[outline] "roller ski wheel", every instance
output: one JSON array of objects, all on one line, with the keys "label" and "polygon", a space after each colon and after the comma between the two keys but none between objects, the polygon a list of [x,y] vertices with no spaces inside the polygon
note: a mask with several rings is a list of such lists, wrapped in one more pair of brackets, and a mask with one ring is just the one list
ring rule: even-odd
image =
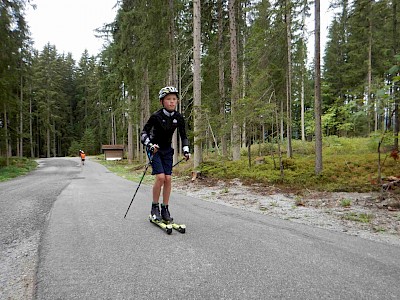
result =
[{"label": "roller ski wheel", "polygon": [[164,219],[163,222],[164,224],[172,226],[173,229],[183,234],[186,232],[186,225],[182,224],[178,224],[173,222],[166,222]]},{"label": "roller ski wheel", "polygon": [[150,214],[149,216],[149,221],[154,224],[158,226],[162,229],[166,231],[167,234],[171,234],[172,232],[172,228],[173,228],[171,224],[166,224],[163,222],[153,218]]},{"label": "roller ski wheel", "polygon": [[171,225],[174,230],[176,230],[181,233],[185,233],[186,231],[186,226],[183,224],[178,224],[174,222],[172,217],[170,216],[169,207],[168,205],[161,204],[161,218],[163,223],[169,225]]},{"label": "roller ski wheel", "polygon": [[183,224],[181,224],[178,229],[175,229],[182,234],[184,234],[186,231],[186,226]]}]

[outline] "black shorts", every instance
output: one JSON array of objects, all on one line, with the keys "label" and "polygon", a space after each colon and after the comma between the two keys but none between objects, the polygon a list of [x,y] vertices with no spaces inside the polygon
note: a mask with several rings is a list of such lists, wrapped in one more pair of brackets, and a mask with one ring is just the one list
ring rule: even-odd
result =
[{"label": "black shorts", "polygon": [[174,151],[173,147],[168,149],[159,149],[155,154],[153,157],[151,165],[152,165],[152,175],[161,174],[170,175],[172,174],[172,170],[173,160]]}]

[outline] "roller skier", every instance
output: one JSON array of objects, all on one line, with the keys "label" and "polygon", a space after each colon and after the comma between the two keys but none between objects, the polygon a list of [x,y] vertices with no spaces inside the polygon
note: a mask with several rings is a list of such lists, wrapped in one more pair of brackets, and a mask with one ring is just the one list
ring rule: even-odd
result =
[{"label": "roller skier", "polygon": [[[172,135],[177,128],[182,142],[184,157],[186,160],[190,159],[189,142],[186,134],[185,121],[183,117],[176,109],[178,102],[178,90],[172,86],[163,87],[159,92],[159,98],[162,108],[151,115],[144,127],[141,133],[141,141],[145,146],[151,158],[150,163],[152,167],[152,175],[156,175],[152,191],[152,200],[150,216],[150,221],[159,225],[162,223],[174,225],[169,209],[169,203],[171,191],[172,171],[174,150],[171,146],[172,142]],[[162,189],[163,201],[161,204],[161,212],[159,201]]]}]

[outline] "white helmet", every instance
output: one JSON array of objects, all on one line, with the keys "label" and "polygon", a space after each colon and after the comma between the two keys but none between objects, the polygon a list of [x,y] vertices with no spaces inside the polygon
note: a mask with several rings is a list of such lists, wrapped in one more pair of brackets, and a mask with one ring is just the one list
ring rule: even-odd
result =
[{"label": "white helmet", "polygon": [[178,91],[175,87],[171,86],[166,86],[168,87],[163,87],[159,92],[159,99],[161,100],[167,95],[172,93],[176,94],[177,98],[178,96]]}]

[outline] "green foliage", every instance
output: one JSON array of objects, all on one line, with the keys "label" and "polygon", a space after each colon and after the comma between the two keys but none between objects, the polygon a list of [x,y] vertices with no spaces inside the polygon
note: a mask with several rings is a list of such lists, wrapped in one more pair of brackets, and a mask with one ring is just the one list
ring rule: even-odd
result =
[{"label": "green foliage", "polygon": [[77,156],[79,151],[79,150],[83,150],[86,154],[94,155],[99,153],[99,144],[95,134],[94,130],[89,128],[90,129],[86,129],[80,141],[75,141],[75,140],[71,142],[71,145],[68,150],[68,155],[73,156]]},{"label": "green foliage", "polygon": [[[322,175],[315,175],[314,142],[303,142],[295,140],[293,144],[294,155],[292,159],[283,158],[284,178],[280,174],[278,155],[275,148],[269,154],[265,153],[263,157],[265,163],[259,164],[253,163],[251,168],[248,167],[247,158],[243,156],[240,161],[235,162],[217,157],[210,157],[201,165],[201,171],[205,176],[220,179],[228,179],[239,178],[246,182],[252,183],[257,182],[270,185],[278,185],[292,189],[301,189],[306,188],[324,191],[356,191],[363,192],[379,190],[379,186],[375,185],[377,174],[377,159],[376,144],[369,138],[340,138],[333,136],[323,139],[324,168]],[[386,175],[397,174],[397,162],[392,159],[387,159],[382,167]]]},{"label": "green foliage", "polygon": [[366,154],[373,153],[376,149],[378,141],[371,138],[340,138],[336,136],[327,136],[329,137],[324,137],[323,142],[323,150],[325,155],[329,156],[333,155],[348,154]]},{"label": "green foliage", "polygon": [[80,143],[76,141],[73,141],[71,144],[71,145],[68,150],[68,155],[71,156],[77,156],[79,154],[79,150],[81,150],[84,148],[82,147],[81,147]]},{"label": "green foliage", "polygon": [[35,169],[37,165],[36,161],[30,159],[24,158],[19,158],[13,157],[9,159],[9,164],[10,165],[6,166],[6,158],[4,157],[0,157],[0,181],[5,181],[19,176],[24,175]]},{"label": "green foliage", "polygon": [[352,203],[350,199],[343,199],[340,201],[340,205],[343,207],[350,207]]},{"label": "green foliage", "polygon": [[94,130],[92,129],[86,129],[83,136],[80,145],[81,143],[81,149],[86,152],[84,153],[97,154],[99,151],[98,142],[94,133]]},{"label": "green foliage", "polygon": [[364,213],[348,212],[350,213],[346,213],[343,217],[343,219],[357,222],[366,223],[370,223],[371,221],[374,217],[372,214]]},{"label": "green foliage", "polygon": [[[396,35],[397,37],[394,18],[398,19],[399,15],[393,15],[393,8],[395,4],[387,1],[375,1],[363,0],[351,2],[340,0],[335,5],[339,8],[330,26],[327,45],[325,52],[324,79],[323,92],[324,111],[328,113],[325,118],[329,120],[326,134],[331,134],[343,136],[367,136],[375,127],[382,128],[384,125],[383,121],[374,125],[374,110],[378,108],[380,116],[384,113],[382,108],[388,105],[388,97],[379,96],[379,91],[386,83],[389,90],[391,85],[390,80],[383,76],[392,65],[393,48],[398,50]],[[370,75],[372,80],[370,86],[367,79]],[[370,90],[371,96],[366,95]],[[390,95],[391,91],[385,94]]]}]

